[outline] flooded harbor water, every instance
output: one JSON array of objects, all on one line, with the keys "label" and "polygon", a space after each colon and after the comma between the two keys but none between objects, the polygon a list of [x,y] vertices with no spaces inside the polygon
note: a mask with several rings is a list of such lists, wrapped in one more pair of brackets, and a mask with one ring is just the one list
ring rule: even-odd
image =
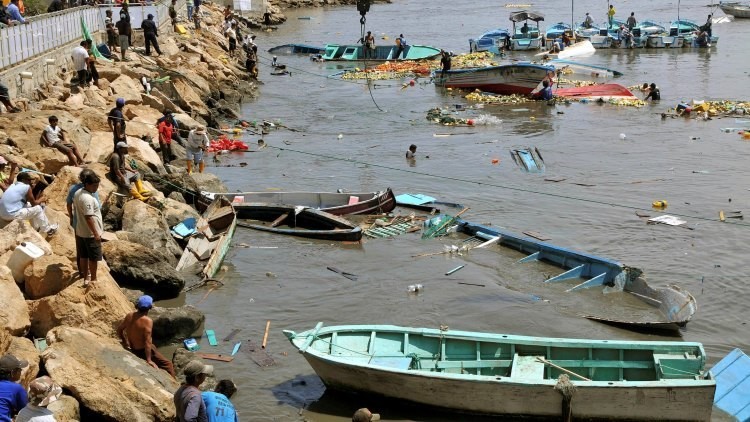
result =
[{"label": "flooded harbor water", "polygon": [[[278,129],[263,138],[269,146],[257,152],[222,156],[222,164],[248,162],[248,167],[210,167],[232,190],[373,191],[392,187],[396,193],[422,193],[470,207],[464,218],[518,232],[532,230],[548,236],[553,244],[610,258],[641,269],[652,287],[676,284],[694,294],[699,309],[682,334],[683,340],[703,342],[712,365],[735,346],[750,351],[747,273],[749,222],[738,220],[718,221],[718,210],[750,210],[748,163],[750,144],[735,133],[722,133],[719,128],[749,126],[733,117],[709,120],[659,118],[667,108],[695,99],[750,100],[750,60],[747,55],[750,19],[713,26],[721,41],[712,50],[600,50],[584,62],[620,70],[626,75],[614,81],[627,86],[654,82],[661,88],[662,102],[638,109],[604,104],[557,104],[530,103],[466,110],[461,116],[491,115],[503,120],[501,125],[445,128],[424,119],[428,108],[472,105],[456,93],[446,92],[422,79],[402,90],[401,80],[354,81],[326,77],[354,64],[312,62],[305,56],[278,56],[292,76],[270,76],[270,54],[260,53],[260,98],[243,106],[244,119],[278,121],[296,131]],[[232,363],[215,365],[219,377],[232,377],[240,389],[233,399],[244,421],[349,421],[354,410],[363,406],[382,414],[384,420],[466,421],[469,417],[382,402],[370,397],[344,397],[326,391],[308,364],[288,342],[280,330],[305,331],[321,320],[328,324],[390,324],[541,336],[628,340],[676,340],[680,338],[635,332],[586,320],[580,314],[646,313],[636,300],[596,289],[566,294],[571,284],[543,284],[544,277],[560,271],[546,264],[516,265],[521,255],[493,247],[463,256],[412,257],[461,242],[459,238],[420,240],[418,232],[385,239],[369,239],[359,245],[313,241],[239,229],[220,276],[225,284],[196,306],[207,315],[206,326],[222,338],[235,328],[243,329],[235,340],[260,342],[267,320],[272,320],[267,349],[277,365],[261,369],[243,348]],[[391,43],[402,32],[411,44],[431,45],[460,53],[468,51],[468,39],[495,27],[509,27],[509,9],[488,0],[465,2],[429,2],[425,0],[394,0],[393,4],[374,4],[367,16],[367,29],[378,35],[377,43]],[[257,34],[260,50],[287,43],[352,43],[360,37],[359,16],[354,7],[291,10],[277,32]],[[677,1],[658,3],[636,0],[616,6],[620,18],[634,11],[637,18],[667,22],[676,18]],[[538,174],[523,173],[508,155],[510,147],[537,147],[545,158],[546,172]],[[649,205],[657,199],[670,203],[664,213],[687,219],[689,228],[648,224],[635,214],[636,209],[659,216]],[[570,4],[548,0],[533,3],[533,9],[546,14],[546,25],[571,20]],[[713,9],[698,0],[681,1],[680,17],[702,22]],[[606,4],[593,0],[575,2],[575,20],[579,22],[587,11],[603,22]],[[414,166],[403,158],[411,143],[419,146]],[[331,266],[360,276],[355,282],[326,269]],[[195,305],[206,293],[200,290],[189,293],[185,302]],[[407,294],[408,284],[423,283],[420,294]],[[533,54],[513,53],[510,58],[528,60]],[[448,277],[443,274],[461,264],[467,266]],[[229,342],[218,347],[231,350]]]}]

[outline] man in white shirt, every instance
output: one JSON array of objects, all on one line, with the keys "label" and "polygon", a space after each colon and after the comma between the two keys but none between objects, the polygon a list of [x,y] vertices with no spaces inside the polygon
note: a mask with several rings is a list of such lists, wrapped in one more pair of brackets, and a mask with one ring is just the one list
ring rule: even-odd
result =
[{"label": "man in white shirt", "polygon": [[85,163],[78,150],[75,144],[68,140],[63,129],[57,125],[58,121],[57,117],[53,115],[48,120],[50,124],[47,126],[42,134],[42,142],[48,146],[55,148],[68,156],[70,166],[81,166]]},{"label": "man in white shirt", "polygon": [[204,156],[204,152],[209,146],[209,140],[204,126],[198,126],[189,132],[186,145],[187,163],[187,168],[188,174],[192,174],[193,163],[197,164],[200,173],[203,173],[205,167]]},{"label": "man in white shirt", "polygon": [[80,255],[78,259],[81,267],[79,273],[84,275],[84,286],[97,281],[97,270],[98,262],[102,260],[101,236],[104,232],[100,203],[94,196],[99,187],[100,177],[94,173],[85,175],[82,182],[85,186],[74,195],[74,205],[77,217],[75,230],[76,248]]},{"label": "man in white shirt", "polygon": [[86,46],[87,44],[85,40],[81,42],[79,46],[74,48],[71,55],[74,69],[77,73],[78,81],[79,86],[89,86],[89,75],[88,70],[89,54]]}]

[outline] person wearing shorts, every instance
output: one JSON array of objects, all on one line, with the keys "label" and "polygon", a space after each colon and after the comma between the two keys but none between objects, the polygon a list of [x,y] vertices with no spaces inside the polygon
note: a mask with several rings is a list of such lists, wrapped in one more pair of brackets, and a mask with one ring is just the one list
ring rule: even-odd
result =
[{"label": "person wearing shorts", "polygon": [[204,158],[203,158],[205,150],[209,147],[209,140],[206,134],[206,130],[204,126],[198,126],[190,131],[187,140],[186,148],[187,160],[187,170],[188,174],[192,174],[193,164],[197,165],[200,173],[203,173],[205,166]]},{"label": "person wearing shorts", "polygon": [[55,116],[50,116],[48,119],[49,124],[45,129],[42,135],[42,140],[47,146],[55,148],[67,156],[71,166],[81,166],[85,164],[75,144],[73,143],[66,137],[65,132],[61,127],[57,125],[59,119]]},{"label": "person wearing shorts", "polygon": [[88,173],[82,179],[83,187],[74,195],[74,205],[77,217],[75,230],[76,248],[80,265],[79,272],[84,278],[84,286],[97,281],[97,270],[98,262],[102,260],[102,241],[101,237],[104,231],[100,204],[94,195],[99,190],[100,178],[96,173]]},{"label": "person wearing shorts", "polygon": [[128,17],[127,21],[121,13],[120,20],[116,23],[116,28],[119,35],[118,39],[120,48],[121,57],[122,61],[126,61],[126,52],[130,45],[130,41],[131,25]]}]

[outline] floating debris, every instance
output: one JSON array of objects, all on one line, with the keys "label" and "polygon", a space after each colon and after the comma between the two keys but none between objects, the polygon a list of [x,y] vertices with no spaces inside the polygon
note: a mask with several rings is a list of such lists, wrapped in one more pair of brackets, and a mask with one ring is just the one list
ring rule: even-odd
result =
[{"label": "floating debris", "polygon": [[490,94],[479,91],[475,91],[465,96],[466,100],[483,103],[496,104],[517,104],[533,102],[534,100],[524,96],[515,94],[511,95],[498,95]]}]

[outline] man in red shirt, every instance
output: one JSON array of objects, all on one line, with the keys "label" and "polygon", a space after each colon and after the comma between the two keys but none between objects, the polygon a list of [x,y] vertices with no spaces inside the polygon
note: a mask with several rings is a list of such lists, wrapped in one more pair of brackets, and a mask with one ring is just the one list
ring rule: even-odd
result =
[{"label": "man in red shirt", "polygon": [[163,163],[165,165],[171,161],[172,157],[172,151],[171,147],[172,137],[175,128],[173,124],[172,110],[164,110],[164,119],[158,124],[159,142],[163,159]]}]

